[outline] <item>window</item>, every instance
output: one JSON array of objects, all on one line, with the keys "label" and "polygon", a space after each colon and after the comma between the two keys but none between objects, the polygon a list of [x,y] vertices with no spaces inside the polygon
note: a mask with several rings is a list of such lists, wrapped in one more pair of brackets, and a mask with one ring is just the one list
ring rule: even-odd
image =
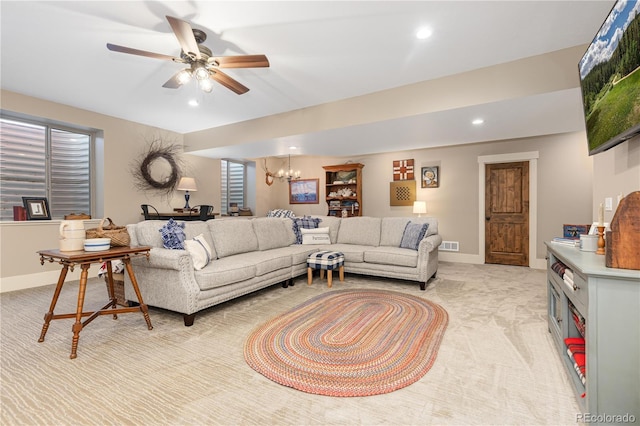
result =
[{"label": "window", "polygon": [[0,118],[0,220],[5,221],[13,220],[13,206],[23,206],[22,197],[47,197],[52,219],[61,219],[68,213],[84,213],[91,214],[91,150],[95,136],[89,132],[41,123],[24,121],[18,119]]},{"label": "window", "polygon": [[245,186],[246,178],[246,165],[243,163],[230,160],[221,160],[221,214],[227,214],[228,212],[230,203],[237,203],[238,208],[241,208],[245,206],[245,198],[246,190]]}]

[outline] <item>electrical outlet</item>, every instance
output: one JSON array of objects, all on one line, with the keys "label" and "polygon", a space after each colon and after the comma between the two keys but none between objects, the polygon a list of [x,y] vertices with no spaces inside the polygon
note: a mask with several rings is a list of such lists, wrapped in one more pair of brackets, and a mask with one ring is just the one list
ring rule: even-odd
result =
[{"label": "electrical outlet", "polygon": [[605,210],[608,211],[612,211],[613,207],[612,206],[612,199],[611,197],[607,197],[606,199],[605,197]]}]

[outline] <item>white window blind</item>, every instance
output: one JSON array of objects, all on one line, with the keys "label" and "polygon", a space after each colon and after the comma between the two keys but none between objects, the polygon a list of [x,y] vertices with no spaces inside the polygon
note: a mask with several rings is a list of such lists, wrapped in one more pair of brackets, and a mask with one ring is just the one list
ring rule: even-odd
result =
[{"label": "white window blind", "polygon": [[222,201],[221,211],[222,215],[228,213],[230,203],[236,203],[239,208],[244,207],[245,201],[245,177],[246,175],[244,163],[227,160],[221,160],[221,203]]},{"label": "white window blind", "polygon": [[48,125],[1,118],[0,123],[0,221],[13,220],[13,206],[23,206],[22,197],[47,197],[52,219],[61,219],[68,213],[91,213],[91,148],[93,137],[90,133],[85,133]]}]

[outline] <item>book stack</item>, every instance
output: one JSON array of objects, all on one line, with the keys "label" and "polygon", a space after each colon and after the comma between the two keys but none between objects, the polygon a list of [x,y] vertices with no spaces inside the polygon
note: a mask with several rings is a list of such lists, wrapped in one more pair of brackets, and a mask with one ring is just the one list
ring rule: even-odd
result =
[{"label": "book stack", "polygon": [[575,247],[579,247],[579,240],[567,238],[566,238],[557,237],[552,240],[553,243],[565,245]]}]

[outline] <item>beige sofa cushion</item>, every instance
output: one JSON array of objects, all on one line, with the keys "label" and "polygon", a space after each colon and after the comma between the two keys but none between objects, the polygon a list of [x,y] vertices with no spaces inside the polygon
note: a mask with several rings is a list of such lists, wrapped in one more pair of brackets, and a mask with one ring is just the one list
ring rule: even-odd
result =
[{"label": "beige sofa cushion", "polygon": [[262,217],[251,220],[257,238],[259,249],[260,251],[289,246],[295,241],[295,236],[291,227],[291,220],[287,218],[271,217]]},{"label": "beige sofa cushion", "polygon": [[342,244],[350,244],[370,246],[379,246],[380,242],[381,228],[381,218],[367,217],[353,217],[341,220],[340,226],[338,234],[337,243]]},{"label": "beige sofa cushion", "polygon": [[229,219],[218,219],[210,220],[206,222],[208,226],[218,258],[224,258],[236,254],[259,250],[258,240],[254,230],[252,220],[241,218],[231,218]]}]

